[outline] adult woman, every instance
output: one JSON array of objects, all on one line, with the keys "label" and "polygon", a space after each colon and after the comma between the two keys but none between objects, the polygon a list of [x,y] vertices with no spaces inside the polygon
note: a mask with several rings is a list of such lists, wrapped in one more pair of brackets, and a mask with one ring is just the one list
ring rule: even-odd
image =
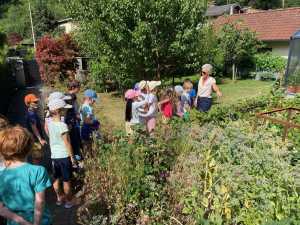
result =
[{"label": "adult woman", "polygon": [[206,64],[202,66],[201,75],[201,76],[198,83],[198,90],[197,95],[195,101],[195,107],[196,105],[198,111],[205,112],[209,111],[211,107],[212,103],[212,91],[215,91],[218,96],[221,98],[222,94],[216,84],[216,80],[212,77],[210,76],[212,73],[213,68],[211,64]]}]

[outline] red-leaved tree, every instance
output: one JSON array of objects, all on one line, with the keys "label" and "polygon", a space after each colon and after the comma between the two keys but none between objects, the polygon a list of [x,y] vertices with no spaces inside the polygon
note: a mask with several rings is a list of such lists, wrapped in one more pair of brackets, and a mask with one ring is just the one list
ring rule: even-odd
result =
[{"label": "red-leaved tree", "polygon": [[37,44],[36,54],[36,58],[39,65],[39,68],[42,80],[49,85],[54,85],[56,81],[61,80],[68,78],[72,79],[75,77],[70,77],[70,74],[75,74],[76,66],[76,58],[79,54],[79,50],[77,45],[70,35],[65,34],[57,39],[51,37],[47,35],[41,38]]}]

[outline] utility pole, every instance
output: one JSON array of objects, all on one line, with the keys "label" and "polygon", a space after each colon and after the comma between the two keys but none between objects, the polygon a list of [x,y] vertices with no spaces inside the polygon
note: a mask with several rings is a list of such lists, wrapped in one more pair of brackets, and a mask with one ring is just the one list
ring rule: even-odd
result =
[{"label": "utility pole", "polygon": [[28,0],[29,11],[31,26],[32,36],[34,47],[35,52],[36,50],[36,43],[34,31],[33,23],[32,16],[31,7],[30,0]]}]

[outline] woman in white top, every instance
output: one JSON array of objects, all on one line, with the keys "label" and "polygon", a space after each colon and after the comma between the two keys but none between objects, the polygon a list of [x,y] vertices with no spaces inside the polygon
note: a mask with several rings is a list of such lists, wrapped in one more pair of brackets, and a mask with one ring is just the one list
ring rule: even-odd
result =
[{"label": "woman in white top", "polygon": [[216,80],[212,77],[210,76],[212,73],[213,68],[211,64],[206,64],[202,66],[202,68],[200,76],[201,76],[198,83],[198,90],[194,105],[197,107],[197,110],[203,112],[207,112],[211,108],[212,102],[212,91],[215,91],[218,96],[221,98],[222,94],[219,88],[216,84]]}]

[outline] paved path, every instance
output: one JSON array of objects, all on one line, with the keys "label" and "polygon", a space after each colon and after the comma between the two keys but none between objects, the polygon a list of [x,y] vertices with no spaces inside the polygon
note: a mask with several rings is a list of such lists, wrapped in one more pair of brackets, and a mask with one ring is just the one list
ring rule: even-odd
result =
[{"label": "paved path", "polygon": [[74,207],[70,209],[65,209],[62,204],[62,206],[56,206],[55,201],[56,203],[56,198],[53,189],[51,189],[47,194],[47,202],[51,203],[49,205],[48,203],[51,212],[53,216],[53,225],[77,225],[76,219],[76,215],[78,207]]}]

